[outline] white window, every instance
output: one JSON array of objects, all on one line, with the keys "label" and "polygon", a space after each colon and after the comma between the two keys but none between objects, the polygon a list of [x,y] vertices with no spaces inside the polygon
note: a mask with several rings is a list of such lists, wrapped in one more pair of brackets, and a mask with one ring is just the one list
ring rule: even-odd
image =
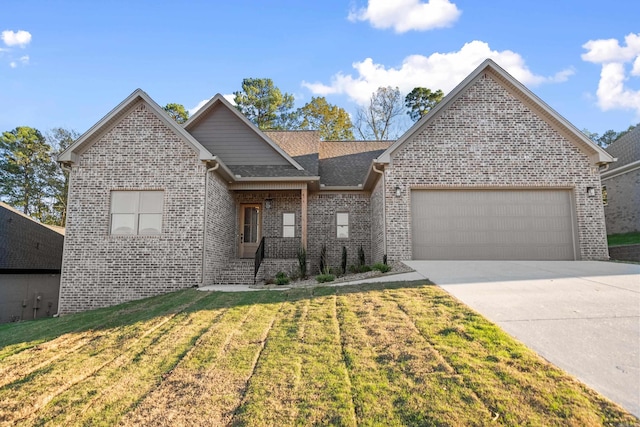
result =
[{"label": "white window", "polygon": [[163,200],[164,196],[164,191],[111,191],[111,222],[110,233],[114,235],[157,235],[161,234],[162,222]]},{"label": "white window", "polygon": [[604,206],[608,206],[608,197],[607,188],[606,186],[602,186],[602,194],[603,204]]},{"label": "white window", "polygon": [[349,214],[344,212],[340,213],[336,213],[336,222],[337,238],[349,238]]},{"label": "white window", "polygon": [[283,213],[283,234],[282,232],[283,237],[295,237],[295,214],[293,213]]}]

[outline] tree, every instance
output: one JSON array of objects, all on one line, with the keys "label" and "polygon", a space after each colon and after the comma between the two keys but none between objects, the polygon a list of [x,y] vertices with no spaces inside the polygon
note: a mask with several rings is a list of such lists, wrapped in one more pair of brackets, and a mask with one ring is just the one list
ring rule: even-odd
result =
[{"label": "tree", "polygon": [[350,140],[354,139],[351,119],[347,111],[340,107],[328,103],[324,97],[312,97],[311,101],[297,111],[301,121],[299,127],[301,129],[319,130],[321,140]]},{"label": "tree", "polygon": [[431,110],[435,105],[441,101],[445,94],[440,90],[433,92],[430,89],[421,87],[415,87],[405,98],[405,105],[408,110],[407,113],[411,118],[412,120],[417,121]]},{"label": "tree", "polygon": [[601,135],[597,133],[591,132],[587,129],[583,129],[582,132],[590,139],[598,145],[605,148],[618,139],[633,129],[640,124],[631,125],[625,130],[618,132],[611,129],[606,131]]},{"label": "tree", "polygon": [[52,157],[52,150],[41,133],[36,129],[24,126],[2,134],[0,141],[0,190],[3,200],[16,208],[20,208],[22,212],[39,220],[46,219],[49,213],[49,205],[47,199],[51,192],[51,177],[55,175],[56,165]]},{"label": "tree", "polygon": [[189,117],[189,113],[182,104],[173,103],[169,103],[163,108],[173,120],[180,124],[185,123]]},{"label": "tree", "polygon": [[262,130],[278,130],[289,129],[295,127],[296,113],[292,111],[294,103],[294,99],[293,95],[286,93],[282,93],[279,88],[275,87],[273,81],[267,78],[245,78],[242,82],[242,91],[234,92],[234,99],[237,109]]},{"label": "tree", "polygon": [[368,105],[357,110],[355,127],[360,135],[362,139],[388,140],[396,136],[394,130],[396,118],[402,114],[404,109],[401,96],[398,88],[386,87],[380,87],[372,95]]},{"label": "tree", "polygon": [[[65,171],[58,163],[54,174],[50,178],[50,182],[51,196],[53,200],[52,215],[48,218],[44,218],[43,222],[55,225],[64,226],[66,222],[69,178],[68,171]],[[46,138],[52,148],[54,157],[58,155],[78,138],[79,134],[74,130],[70,130],[59,127],[50,130],[47,134]]]}]

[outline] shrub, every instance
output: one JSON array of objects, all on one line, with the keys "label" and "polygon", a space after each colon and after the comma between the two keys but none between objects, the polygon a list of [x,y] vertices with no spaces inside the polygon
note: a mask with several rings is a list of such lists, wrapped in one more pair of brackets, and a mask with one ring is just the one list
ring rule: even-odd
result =
[{"label": "shrub", "polygon": [[369,272],[373,269],[369,266],[365,265],[361,265],[357,267],[359,273]]},{"label": "shrub", "polygon": [[342,261],[341,266],[343,276],[345,273],[346,275],[347,263],[347,251],[346,246],[343,246],[342,249]]},{"label": "shrub", "polygon": [[358,250],[358,262],[359,266],[364,266],[366,262],[365,259],[365,255],[363,247],[361,245]]},{"label": "shrub", "polygon": [[372,269],[380,271],[381,273],[385,273],[391,270],[391,267],[386,264],[382,263],[375,263],[372,267]]},{"label": "shrub", "polygon": [[357,273],[359,272],[358,267],[354,266],[356,265],[353,265],[353,264],[349,266],[349,272],[353,274]]},{"label": "shrub", "polygon": [[383,257],[383,264],[387,265],[387,254],[384,254]]},{"label": "shrub", "polygon": [[275,280],[275,284],[278,285],[284,285],[288,284],[290,280],[287,276],[287,274],[281,271],[280,270],[277,274],[276,272]]},{"label": "shrub", "polygon": [[328,268],[329,270],[327,251],[326,246],[324,243],[321,248],[320,257],[320,274],[328,274]]},{"label": "shrub", "polygon": [[300,275],[303,279],[307,277],[307,254],[305,249],[301,247],[298,251],[297,255],[300,273]]},{"label": "shrub", "polygon": [[317,282],[321,283],[330,282],[335,280],[335,276],[331,274],[321,274],[317,276],[316,277]]}]

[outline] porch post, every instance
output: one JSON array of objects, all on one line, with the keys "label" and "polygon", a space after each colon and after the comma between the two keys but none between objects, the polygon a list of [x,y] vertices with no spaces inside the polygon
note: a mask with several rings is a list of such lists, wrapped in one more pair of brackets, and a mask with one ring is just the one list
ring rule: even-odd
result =
[{"label": "porch post", "polygon": [[307,191],[308,193],[307,187],[306,182],[301,190],[301,243],[302,247],[306,252],[307,248]]}]

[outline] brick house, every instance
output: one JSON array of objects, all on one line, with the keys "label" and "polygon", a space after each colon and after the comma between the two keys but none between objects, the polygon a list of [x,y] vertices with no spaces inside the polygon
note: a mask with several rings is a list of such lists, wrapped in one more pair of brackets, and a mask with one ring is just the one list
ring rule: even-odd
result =
[{"label": "brick house", "polygon": [[362,246],[368,263],[380,262],[386,253],[389,261],[425,259],[608,259],[603,208],[595,190],[600,188],[599,168],[613,159],[491,60],[486,61],[461,83],[446,98],[395,142],[319,141],[316,131],[261,132],[218,94],[183,125],[175,124],[147,94],[138,89],[61,154],[58,160],[72,169],[60,299],[61,313],[81,311],[202,284],[253,282],[253,258],[260,242],[264,241],[266,258],[257,276],[264,277],[295,268],[298,248],[307,248],[310,273],[316,274],[321,246],[326,245],[330,264],[339,266],[342,247],[346,247],[350,264],[355,264],[358,251]]},{"label": "brick house", "polygon": [[607,234],[619,234],[640,231],[640,125],[621,137],[606,148],[607,153],[618,160],[611,164],[608,170],[604,171],[601,175],[603,190],[606,195],[605,211]]}]

